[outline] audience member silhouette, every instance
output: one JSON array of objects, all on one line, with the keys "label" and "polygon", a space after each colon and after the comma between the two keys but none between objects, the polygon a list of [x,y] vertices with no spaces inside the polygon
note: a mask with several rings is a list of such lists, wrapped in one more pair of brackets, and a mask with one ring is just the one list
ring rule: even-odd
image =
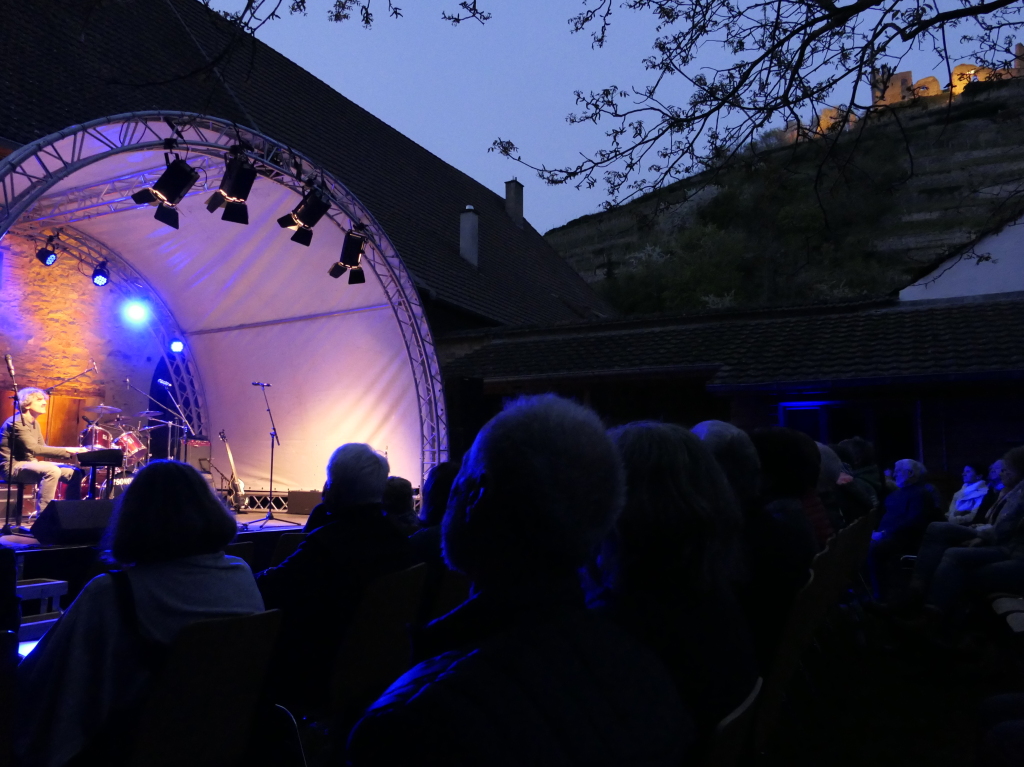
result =
[{"label": "audience member silhouette", "polygon": [[[945,522],[934,522],[928,525],[923,541],[918,551],[913,574],[906,598],[898,602],[897,607],[914,606],[924,599],[940,609],[949,609],[956,600],[962,597],[968,573],[975,568],[1003,560],[1010,556],[1007,546],[1024,518],[1024,484],[1020,483],[1024,475],[1024,447],[1018,447],[1009,451],[1002,460],[1001,482],[1004,486],[1002,496],[990,509],[983,522],[967,526]],[[934,584],[941,566],[943,570],[942,577]]]},{"label": "audience member silhouette", "polygon": [[443,564],[441,549],[441,524],[447,505],[452,486],[458,471],[458,465],[452,462],[442,462],[432,468],[424,481],[421,496],[420,518],[421,529],[411,536],[410,541],[415,556],[420,561],[432,564]]},{"label": "audience member silhouette", "polygon": [[843,471],[842,461],[833,449],[822,443],[817,443],[821,459],[820,470],[816,490],[816,494],[833,529],[838,531],[844,527],[847,523],[840,504],[838,484]]},{"label": "audience member silhouette", "polygon": [[114,754],[132,743],[132,722],[163,651],[185,626],[197,620],[261,612],[264,605],[249,568],[241,559],[225,556],[224,549],[236,534],[236,523],[193,467],[172,461],[153,461],[140,471],[119,500],[108,534],[112,557],[125,568],[121,573],[102,575],[90,581],[69,608],[18,668],[20,695],[15,747],[23,767],[55,767],[73,762],[80,765],[117,763]]},{"label": "audience member silhouette", "polygon": [[982,463],[969,463],[964,466],[962,474],[963,485],[953,496],[946,515],[947,522],[963,525],[969,525],[984,518],[989,508],[994,504],[996,494],[991,492]]},{"label": "audience member silhouette", "polygon": [[272,671],[272,688],[278,701],[300,711],[321,711],[328,705],[331,670],[349,624],[367,585],[381,576],[416,564],[406,537],[385,519],[381,506],[389,468],[387,460],[366,444],[350,443],[340,446],[329,459],[324,499],[326,523],[309,533],[293,554],[279,565],[257,573],[256,580],[268,609],[282,609],[283,623]]},{"label": "audience member silhouette", "polygon": [[591,601],[616,622],[653,650],[669,669],[685,704],[694,714],[699,747],[709,740],[717,724],[745,700],[759,677],[747,624],[732,589],[738,578],[742,517],[723,473],[708,450],[695,435],[680,426],[642,421],[609,432],[625,463],[627,495],[624,510],[602,547],[599,565],[602,589]]},{"label": "audience member silhouette", "polygon": [[409,536],[416,532],[420,527],[415,508],[413,487],[410,481],[404,478],[392,476],[388,477],[382,500],[383,510],[386,518],[392,524],[404,535]]},{"label": "audience member silhouette", "polygon": [[845,521],[849,523],[860,517],[880,510],[887,494],[884,477],[876,462],[874,446],[862,437],[853,437],[842,441],[833,448],[837,454],[850,471],[851,481],[839,486],[840,505],[844,512]]},{"label": "audience member silhouette", "polygon": [[663,665],[647,649],[585,606],[578,571],[611,528],[624,500],[621,463],[597,416],[591,410],[551,395],[517,400],[483,427],[464,461],[452,492],[442,531],[445,560],[474,581],[473,595],[456,610],[426,626],[420,638],[419,654],[429,658],[398,679],[356,725],[349,742],[349,758],[352,765],[563,765],[684,764],[693,735],[692,723]]},{"label": "audience member silhouette", "polygon": [[869,557],[869,567],[875,599],[886,600],[899,570],[901,557],[917,551],[926,529],[940,514],[940,506],[935,488],[924,480],[926,469],[920,462],[910,459],[903,459],[896,462],[894,476],[898,489],[885,498],[885,512],[873,533]]}]

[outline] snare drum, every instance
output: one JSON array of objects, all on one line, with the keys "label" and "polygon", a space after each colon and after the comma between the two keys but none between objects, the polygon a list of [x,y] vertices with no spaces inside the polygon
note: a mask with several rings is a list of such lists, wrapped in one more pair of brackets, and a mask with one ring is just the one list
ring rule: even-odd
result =
[{"label": "snare drum", "polygon": [[146,449],[143,440],[134,431],[127,431],[113,440],[113,444],[124,452],[126,458],[134,457],[138,453]]},{"label": "snare drum", "polygon": [[81,446],[95,450],[100,449],[110,449],[113,441],[111,433],[103,428],[94,425],[88,427],[81,432],[79,441]]}]

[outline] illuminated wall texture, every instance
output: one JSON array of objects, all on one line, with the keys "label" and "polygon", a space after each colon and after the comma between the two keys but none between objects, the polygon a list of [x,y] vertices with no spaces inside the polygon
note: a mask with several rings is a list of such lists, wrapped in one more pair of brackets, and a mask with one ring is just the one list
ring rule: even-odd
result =
[{"label": "illuminated wall texture", "polygon": [[[121,316],[123,297],[110,287],[98,288],[92,284],[89,271],[67,253],[62,253],[54,265],[46,268],[34,258],[38,245],[9,233],[0,242],[0,354],[9,353],[14,356],[18,385],[48,387],[89,367],[91,358],[99,365],[99,374],[90,374],[55,390],[54,395],[85,398],[116,406],[131,414],[147,408],[146,398],[124,386],[127,379],[147,393],[161,350],[155,336],[145,327],[131,327]],[[6,371],[2,371],[1,391],[11,389]],[[4,412],[9,412],[11,406],[5,401]]]}]

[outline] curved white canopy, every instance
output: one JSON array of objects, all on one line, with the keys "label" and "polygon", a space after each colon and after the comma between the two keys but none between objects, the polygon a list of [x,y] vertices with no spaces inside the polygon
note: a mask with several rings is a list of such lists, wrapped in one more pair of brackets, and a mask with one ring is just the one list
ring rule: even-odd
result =
[{"label": "curved white canopy", "polygon": [[[241,479],[250,487],[265,488],[269,479],[270,423],[257,381],[272,383],[268,392],[280,440],[274,467],[274,488],[313,489],[321,487],[330,451],[344,442],[366,442],[388,455],[392,472],[416,483],[434,462],[446,459],[446,430],[440,380],[429,331],[412,283],[392,245],[371,215],[339,182],[318,170],[312,162],[264,137],[209,117],[165,113],[121,116],[72,128],[22,148],[0,163],[0,233],[30,229],[49,233],[58,225],[101,243],[126,270],[142,279],[162,301],[177,327],[165,331],[185,337],[197,417],[214,444],[214,462],[226,472],[227,462],[217,432],[227,432]],[[176,137],[178,154],[202,170],[197,186],[179,205],[180,227],[177,231],[153,219],[154,207],[134,205],[129,194],[152,184],[165,168],[163,140]],[[226,148],[242,141],[260,174],[248,198],[249,226],[230,223],[206,211],[205,202],[218,187]],[[303,178],[313,179],[332,197],[333,209],[314,229],[310,248],[294,243],[276,221],[299,203],[304,186],[294,175],[299,162]],[[339,257],[345,232],[356,223],[366,225],[369,237],[364,259],[366,284],[349,285],[346,278],[331,279],[326,271]]]}]

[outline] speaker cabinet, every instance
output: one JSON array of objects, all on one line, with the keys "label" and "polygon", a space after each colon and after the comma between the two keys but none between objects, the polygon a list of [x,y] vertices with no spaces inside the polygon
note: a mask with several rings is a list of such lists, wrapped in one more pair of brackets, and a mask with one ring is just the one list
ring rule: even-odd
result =
[{"label": "speaker cabinet", "polygon": [[30,532],[43,545],[94,545],[100,542],[111,517],[114,503],[112,500],[53,500],[42,512],[33,525]]},{"label": "speaker cabinet", "polygon": [[322,491],[303,491],[289,490],[287,497],[287,513],[292,514],[308,516],[314,507],[321,502]]}]

